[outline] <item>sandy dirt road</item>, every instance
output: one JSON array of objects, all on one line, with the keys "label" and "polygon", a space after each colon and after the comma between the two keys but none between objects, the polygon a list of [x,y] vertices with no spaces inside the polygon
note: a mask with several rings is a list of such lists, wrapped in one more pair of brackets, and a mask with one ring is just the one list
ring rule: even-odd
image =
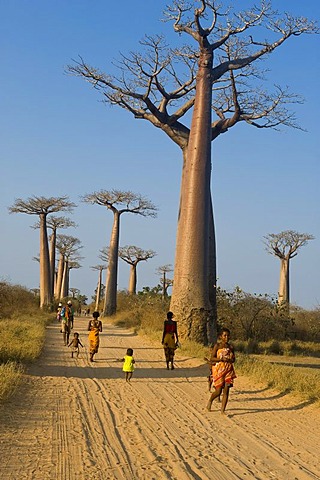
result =
[{"label": "sandy dirt road", "polygon": [[[0,480],[163,480],[224,480],[241,479],[270,480],[295,480],[320,479],[319,449],[320,443],[320,411],[313,406],[289,396],[281,395],[240,375],[231,393],[226,417],[219,414],[219,405],[214,402],[212,413],[205,410],[208,397],[206,380],[207,368],[200,360],[183,356],[183,349],[176,354],[175,370],[167,371],[164,367],[163,352],[160,344],[154,344],[125,330],[106,324],[101,335],[101,346],[95,363],[89,364],[86,319],[76,319],[75,326],[85,346],[78,359],[72,359],[68,348],[63,345],[58,323],[48,327],[45,347],[40,360],[29,369],[23,386],[0,413]],[[123,380],[122,365],[117,359],[122,358],[128,347],[133,347],[136,360],[136,370],[130,385]]]}]

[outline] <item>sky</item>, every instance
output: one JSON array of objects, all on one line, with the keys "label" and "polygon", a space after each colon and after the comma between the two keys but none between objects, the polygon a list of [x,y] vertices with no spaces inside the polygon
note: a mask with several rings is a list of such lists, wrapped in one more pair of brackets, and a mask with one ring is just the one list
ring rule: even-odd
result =
[{"label": "sky", "polygon": [[[0,153],[1,173],[0,202],[1,241],[0,258],[0,279],[31,288],[39,287],[39,264],[32,259],[39,254],[39,231],[31,228],[38,217],[22,214],[9,214],[8,208],[18,198],[26,199],[34,195],[47,197],[67,195],[78,206],[70,216],[79,226],[60,232],[78,237],[83,246],[81,268],[70,272],[70,286],[91,298],[96,287],[98,273],[90,268],[101,263],[98,251],[109,244],[113,216],[105,207],[83,203],[80,196],[100,190],[130,190],[149,198],[159,209],[156,220],[125,213],[121,218],[120,246],[133,245],[158,253],[155,257],[138,265],[138,290],[145,286],[154,286],[160,281],[156,271],[159,266],[174,263],[176,230],[182,162],[180,150],[164,133],[142,120],[137,121],[126,111],[103,104],[98,93],[82,80],[66,73],[66,67],[81,56],[90,64],[108,73],[114,72],[114,62],[123,54],[140,49],[139,41],[146,35],[164,34],[172,47],[177,40],[171,24],[162,22],[164,8],[170,1],[156,0],[123,0],[119,2],[100,0],[27,0],[0,0],[1,25],[0,34]],[[319,35],[305,35],[291,39],[270,56],[266,63],[270,84],[288,85],[291,91],[302,95],[305,103],[293,106],[299,123],[306,131],[284,128],[279,132],[239,124],[212,143],[212,188],[217,242],[218,286],[231,291],[236,286],[247,292],[275,295],[278,290],[280,266],[279,259],[267,253],[262,239],[266,235],[290,229],[315,236],[292,261],[290,275],[292,303],[309,310],[320,306],[319,274],[320,268],[320,233],[319,210],[320,201],[319,122]],[[318,0],[299,1],[273,0],[273,7],[312,19],[319,19],[320,7]],[[128,288],[129,266],[120,259],[118,289]],[[240,5],[253,5],[247,0]]]}]

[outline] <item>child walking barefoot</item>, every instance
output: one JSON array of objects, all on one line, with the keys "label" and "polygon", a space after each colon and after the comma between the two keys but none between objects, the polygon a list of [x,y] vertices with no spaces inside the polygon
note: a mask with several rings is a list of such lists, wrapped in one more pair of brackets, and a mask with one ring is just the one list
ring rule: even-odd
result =
[{"label": "child walking barefoot", "polygon": [[223,393],[221,407],[221,413],[224,414],[228,402],[229,394],[229,390],[233,385],[233,380],[236,376],[233,364],[235,361],[235,356],[233,347],[229,344],[230,330],[226,328],[223,328],[218,338],[218,342],[214,346],[210,360],[212,364],[212,376],[215,389],[211,395],[206,410],[211,411],[212,401]]},{"label": "child walking barefoot", "polygon": [[129,348],[128,348],[126,354],[122,360],[124,362],[123,367],[123,371],[125,372],[125,376],[126,382],[130,382],[131,379],[133,374],[135,361],[133,357],[133,349]]},{"label": "child walking barefoot", "polygon": [[72,346],[71,356],[73,359],[74,353],[76,353],[78,358],[79,354],[79,344],[82,348],[83,346],[79,338],[79,333],[76,332],[75,331],[73,340],[68,344],[68,347]]}]

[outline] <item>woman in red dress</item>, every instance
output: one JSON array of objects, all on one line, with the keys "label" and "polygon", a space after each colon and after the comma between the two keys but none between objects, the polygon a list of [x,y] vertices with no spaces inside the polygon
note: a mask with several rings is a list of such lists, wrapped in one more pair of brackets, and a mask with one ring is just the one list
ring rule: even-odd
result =
[{"label": "woman in red dress", "polygon": [[174,356],[178,341],[177,322],[173,320],[174,315],[170,310],[167,314],[167,320],[164,321],[164,324],[162,340],[162,344],[164,348],[165,357],[166,361],[167,369],[169,369],[169,364],[171,364],[171,370],[175,369],[174,368]]}]

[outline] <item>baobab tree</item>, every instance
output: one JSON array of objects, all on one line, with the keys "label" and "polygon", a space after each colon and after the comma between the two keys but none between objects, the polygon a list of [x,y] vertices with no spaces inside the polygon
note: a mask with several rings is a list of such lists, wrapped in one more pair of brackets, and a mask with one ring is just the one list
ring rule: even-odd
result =
[{"label": "baobab tree", "polygon": [[117,301],[117,288],[118,266],[119,241],[120,231],[120,216],[125,213],[130,213],[146,217],[156,218],[157,209],[154,204],[144,197],[139,194],[134,193],[130,191],[122,191],[114,189],[110,191],[103,190],[82,196],[83,201],[88,203],[100,205],[104,206],[113,213],[113,223],[110,240],[108,256],[109,255],[105,294],[105,302],[103,316],[111,316],[116,313]]},{"label": "baobab tree", "polygon": [[16,199],[14,205],[8,208],[10,213],[22,213],[39,216],[40,242],[40,309],[51,304],[52,300],[51,277],[50,270],[50,262],[48,241],[47,228],[47,217],[49,214],[63,211],[71,212],[76,205],[70,201],[67,196],[57,197],[42,197],[34,196],[27,199],[28,200]]},{"label": "baobab tree", "polygon": [[99,309],[99,304],[101,299],[102,283],[102,273],[106,268],[106,264],[100,264],[98,265],[89,267],[93,270],[95,270],[99,272],[98,275],[98,279],[96,293],[96,297],[95,310],[98,311]]},{"label": "baobab tree", "polygon": [[157,268],[157,273],[162,276],[161,277],[160,282],[162,286],[162,300],[163,298],[164,300],[167,295],[167,291],[169,287],[173,285],[173,280],[168,278],[167,277],[167,273],[174,271],[171,264],[166,264],[168,265],[164,265]]},{"label": "baobab tree", "polygon": [[[59,217],[53,215],[47,218],[47,228],[51,228],[52,232],[49,239],[49,251],[50,265],[51,287],[51,296],[53,299],[55,289],[56,277],[56,272],[55,268],[56,260],[56,238],[58,229],[64,229],[77,226],[75,222],[70,219],[66,217]],[[40,228],[40,222],[35,222],[37,223],[31,227],[35,229]]]},{"label": "baobab tree", "polygon": [[130,273],[128,291],[129,295],[133,295],[136,294],[137,278],[137,265],[142,261],[146,261],[151,258],[153,258],[156,254],[156,252],[152,250],[144,250],[136,246],[129,246],[128,245],[119,248],[119,257],[124,261],[130,265]]},{"label": "baobab tree", "polygon": [[177,231],[173,289],[171,307],[179,321],[179,335],[205,344],[214,331],[216,319],[216,260],[213,210],[210,187],[211,181],[211,142],[240,122],[245,122],[258,128],[277,128],[281,125],[298,128],[294,114],[288,110],[287,104],[301,101],[299,97],[278,86],[271,92],[262,90],[263,73],[257,69],[258,61],[268,56],[289,39],[300,35],[319,32],[315,23],[304,18],[295,18],[287,13],[281,16],[271,9],[270,3],[262,1],[261,6],[240,12],[214,0],[183,1],[175,0],[165,13],[167,20],[173,22],[174,31],[187,37],[192,43],[183,47],[169,48],[161,36],[145,36],[141,44],[144,49],[142,53],[131,53],[120,60],[118,76],[105,73],[85,62],[83,58],[68,67],[69,72],[85,79],[101,92],[105,102],[128,110],[135,118],[146,120],[164,132],[182,150],[183,160],[179,214]]},{"label": "baobab tree", "polygon": [[59,300],[63,298],[68,296],[69,288],[69,273],[71,268],[72,262],[77,262],[82,258],[77,254],[82,247],[79,239],[75,237],[66,235],[58,234],[57,237],[56,247],[59,252],[59,256],[57,276],[55,295],[55,298]]},{"label": "baobab tree", "polygon": [[277,234],[269,234],[264,237],[264,242],[266,246],[266,250],[271,254],[279,258],[281,263],[280,270],[280,276],[278,296],[278,305],[289,311],[290,304],[289,273],[290,260],[298,254],[298,250],[303,246],[307,244],[309,240],[313,240],[315,236],[305,233],[301,233],[291,230],[283,231]]}]

